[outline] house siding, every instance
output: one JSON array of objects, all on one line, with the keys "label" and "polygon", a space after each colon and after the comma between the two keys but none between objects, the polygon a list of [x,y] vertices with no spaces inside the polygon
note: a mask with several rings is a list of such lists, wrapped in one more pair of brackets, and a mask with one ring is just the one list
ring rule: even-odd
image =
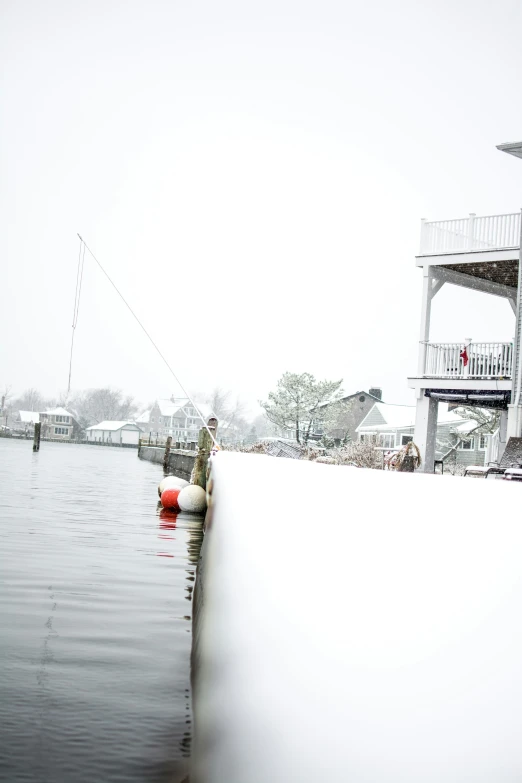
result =
[{"label": "house siding", "polygon": [[345,438],[350,441],[357,441],[357,436],[356,429],[374,405],[376,401],[374,398],[363,392],[362,392],[345,399],[349,409],[342,413],[340,417],[341,429],[332,428],[331,437],[337,439],[341,439]]},{"label": "house siding", "polygon": [[[61,415],[47,414],[45,412],[40,414],[40,420],[42,424],[42,437],[59,440],[72,440],[79,436],[79,428],[77,423],[71,415],[67,417]],[[56,432],[56,428],[61,430],[66,429],[67,433],[61,432]],[[65,417],[69,421],[62,421]]]},{"label": "house siding", "polygon": [[[383,425],[387,423],[377,407],[373,407],[375,408],[369,412],[367,416],[364,420],[364,427],[370,426]],[[374,405],[376,401],[372,401],[372,405]],[[390,431],[394,430],[390,427]]]}]

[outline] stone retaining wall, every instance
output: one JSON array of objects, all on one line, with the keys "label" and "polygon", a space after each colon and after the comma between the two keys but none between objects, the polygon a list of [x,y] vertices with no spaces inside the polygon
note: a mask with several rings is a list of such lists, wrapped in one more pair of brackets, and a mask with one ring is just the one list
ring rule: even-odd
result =
[{"label": "stone retaining wall", "polygon": [[[170,472],[179,477],[189,481],[190,479],[197,452],[193,451],[171,449],[169,457],[168,468]],[[165,447],[140,446],[138,452],[139,458],[162,465],[165,452]]]}]

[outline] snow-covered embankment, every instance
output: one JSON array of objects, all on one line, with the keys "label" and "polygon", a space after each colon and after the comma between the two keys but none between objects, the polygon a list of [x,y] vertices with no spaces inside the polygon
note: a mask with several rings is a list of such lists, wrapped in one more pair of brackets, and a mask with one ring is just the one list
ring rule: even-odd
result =
[{"label": "snow-covered embankment", "polygon": [[401,783],[500,782],[522,780],[522,566],[521,487],[497,481],[446,480],[437,476],[383,472],[223,452],[214,459],[213,519],[205,541],[204,601],[198,618],[193,781],[200,783],[360,782]]}]

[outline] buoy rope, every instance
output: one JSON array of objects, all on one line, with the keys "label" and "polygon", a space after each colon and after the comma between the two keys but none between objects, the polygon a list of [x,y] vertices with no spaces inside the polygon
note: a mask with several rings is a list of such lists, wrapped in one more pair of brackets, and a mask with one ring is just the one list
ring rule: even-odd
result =
[{"label": "buoy rope", "polygon": [[196,411],[204,426],[210,436],[215,447],[219,448],[218,444],[207,423],[201,413],[198,407],[179,379],[167,360],[145,327],[131,306],[127,301],[119,289],[85,241],[78,233],[79,238],[84,247],[84,254],[86,249],[106,277],[139,325],[174,378],[177,383]]}]

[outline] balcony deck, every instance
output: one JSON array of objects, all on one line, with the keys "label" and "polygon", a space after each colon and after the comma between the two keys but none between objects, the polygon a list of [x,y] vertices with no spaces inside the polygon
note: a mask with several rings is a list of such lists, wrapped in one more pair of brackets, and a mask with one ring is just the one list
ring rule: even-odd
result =
[{"label": "balcony deck", "polygon": [[521,212],[501,215],[480,216],[471,215],[467,218],[434,222],[422,221],[420,251],[416,259],[416,266],[433,269],[433,276],[439,280],[510,298],[514,308],[519,272],[520,240],[522,227]]},{"label": "balcony deck", "polygon": [[486,397],[493,395],[497,392],[505,399],[505,393],[512,389],[514,357],[513,342],[482,343],[437,343],[427,342],[426,347],[424,365],[424,371],[421,375],[408,378],[409,388],[431,388],[435,391],[444,391],[475,395],[479,392],[486,392]]},{"label": "balcony deck", "polygon": [[516,249],[520,248],[521,212],[500,215],[480,216],[471,215],[466,218],[433,222],[422,221],[420,256],[485,252],[497,250]]},{"label": "balcony deck", "polygon": [[474,379],[511,379],[513,370],[513,346],[512,342],[492,343],[470,343],[465,346],[461,343],[433,343],[429,342],[426,346],[426,356],[424,377],[435,378],[448,378],[465,380]]},{"label": "balcony deck", "polygon": [[433,222],[422,221],[420,251],[416,261],[417,266],[442,266],[446,269],[494,283],[514,288],[518,286],[518,266],[520,247],[521,225],[521,212],[501,215],[481,216],[470,215],[466,218]]}]

